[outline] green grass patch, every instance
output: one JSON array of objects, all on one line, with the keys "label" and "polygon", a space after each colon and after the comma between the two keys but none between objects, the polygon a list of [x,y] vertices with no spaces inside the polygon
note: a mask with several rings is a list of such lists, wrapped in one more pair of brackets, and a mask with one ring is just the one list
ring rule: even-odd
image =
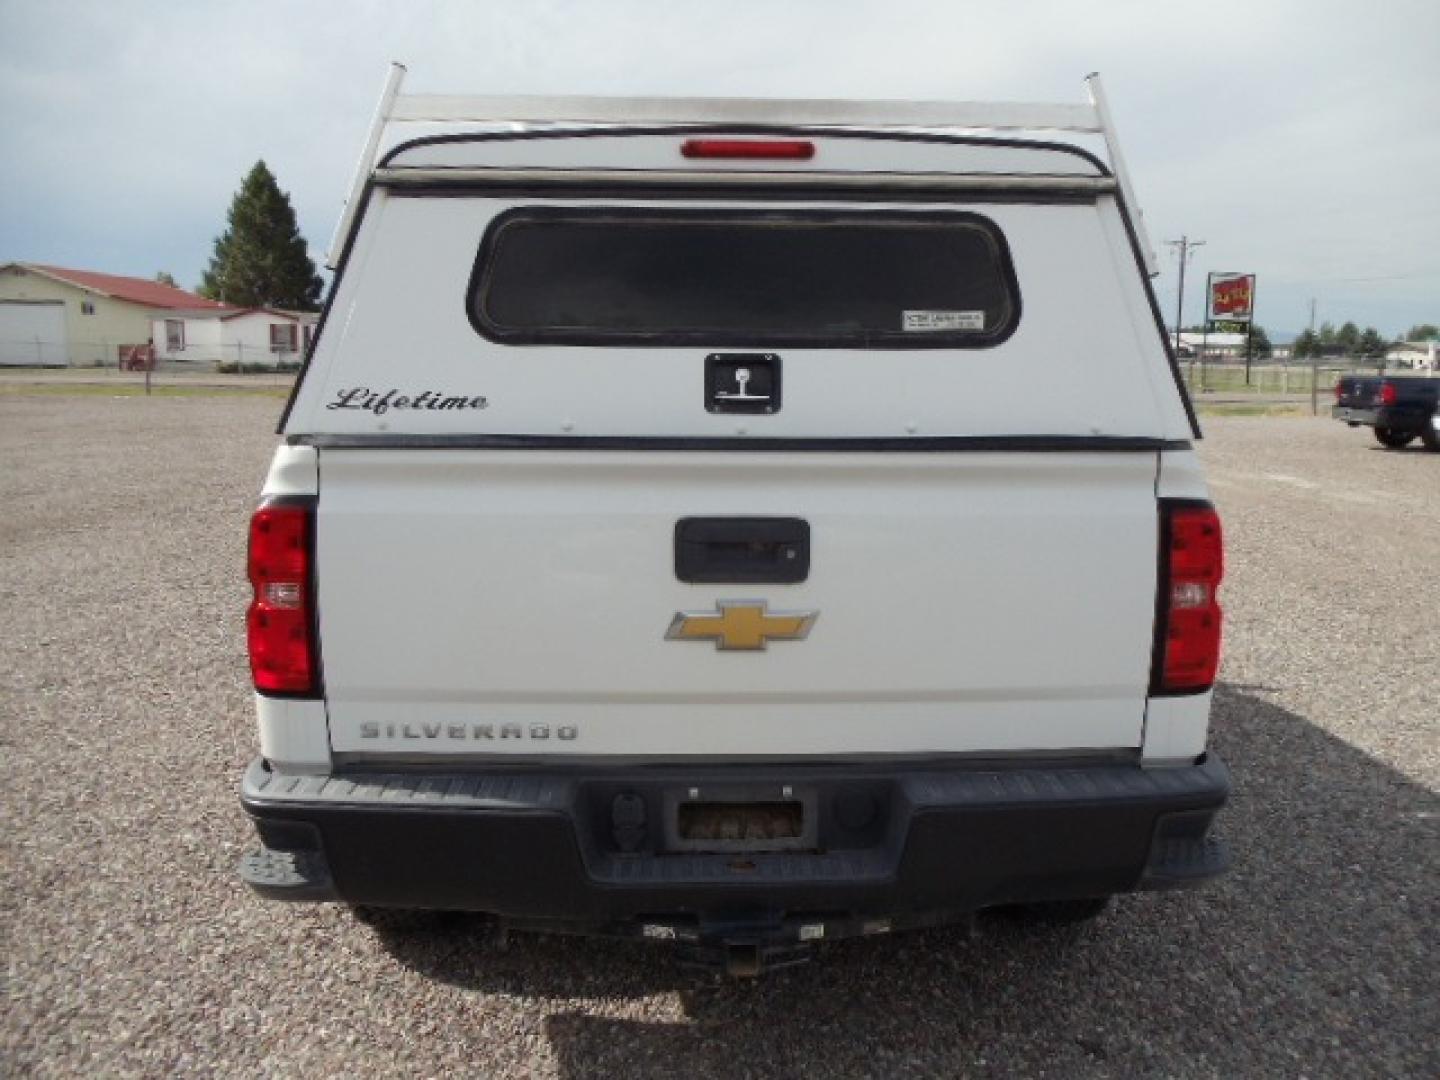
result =
[{"label": "green grass patch", "polygon": [[[0,396],[23,396],[44,397],[67,396],[102,397],[144,397],[146,393],[144,384],[56,383],[24,383],[0,381]],[[182,398],[209,397],[259,397],[283,399],[289,395],[289,389],[285,387],[263,387],[183,386],[156,384],[151,387],[150,396]]]}]

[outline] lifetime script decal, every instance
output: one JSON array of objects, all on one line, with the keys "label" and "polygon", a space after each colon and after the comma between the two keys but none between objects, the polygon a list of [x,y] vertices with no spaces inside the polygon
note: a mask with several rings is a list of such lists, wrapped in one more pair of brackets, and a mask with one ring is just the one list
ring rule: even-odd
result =
[{"label": "lifetime script decal", "polygon": [[441,411],[488,408],[488,400],[483,396],[445,396],[443,392],[427,390],[415,395],[403,394],[396,389],[380,391],[364,387],[337,391],[336,400],[327,404],[328,410],[353,409],[369,411],[378,416],[392,410],[437,410]]}]

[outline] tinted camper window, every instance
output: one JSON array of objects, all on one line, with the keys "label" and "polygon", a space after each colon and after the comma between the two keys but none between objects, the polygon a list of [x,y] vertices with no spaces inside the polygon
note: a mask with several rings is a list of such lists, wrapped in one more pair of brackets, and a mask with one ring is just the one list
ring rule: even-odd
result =
[{"label": "tinted camper window", "polygon": [[911,348],[986,346],[1008,337],[1019,316],[1019,298],[1006,244],[993,222],[967,213],[541,208],[514,209],[494,220],[482,243],[470,294],[472,320],[484,335],[500,342],[637,345],[696,344]]}]

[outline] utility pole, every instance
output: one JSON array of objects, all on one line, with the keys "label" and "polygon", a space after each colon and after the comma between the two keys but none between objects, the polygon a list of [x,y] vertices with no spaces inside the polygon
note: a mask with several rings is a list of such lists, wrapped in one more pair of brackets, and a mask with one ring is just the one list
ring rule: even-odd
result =
[{"label": "utility pole", "polygon": [[[1183,235],[1179,240],[1166,241],[1167,245],[1175,249],[1179,263],[1179,278],[1177,292],[1177,305],[1174,338],[1174,349],[1178,365],[1181,344],[1181,329],[1183,321],[1183,304],[1186,264],[1194,255],[1196,247],[1204,246],[1206,242],[1202,240],[1191,241],[1187,236]],[[1190,366],[1191,374],[1191,381],[1193,384],[1193,358]]]},{"label": "utility pole", "polygon": [[1311,403],[1312,407],[1312,416],[1318,415],[1318,381],[1319,347],[1314,336],[1316,309],[1316,300],[1311,297],[1310,306],[1309,340],[1311,351],[1312,383]]},{"label": "utility pole", "polygon": [[1253,343],[1253,327],[1255,323],[1256,297],[1256,278],[1251,277],[1250,319],[1246,322],[1245,339],[1245,381],[1247,388],[1251,383],[1251,378]]}]

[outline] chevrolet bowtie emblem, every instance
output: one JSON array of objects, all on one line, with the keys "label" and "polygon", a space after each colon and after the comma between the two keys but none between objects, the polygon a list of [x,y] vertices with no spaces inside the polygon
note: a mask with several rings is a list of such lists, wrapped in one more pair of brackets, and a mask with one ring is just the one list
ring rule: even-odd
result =
[{"label": "chevrolet bowtie emblem", "polygon": [[717,612],[676,612],[665,637],[671,640],[714,640],[717,650],[764,650],[769,640],[799,640],[805,638],[818,617],[818,612],[767,612],[767,601],[740,600],[717,602]]}]

